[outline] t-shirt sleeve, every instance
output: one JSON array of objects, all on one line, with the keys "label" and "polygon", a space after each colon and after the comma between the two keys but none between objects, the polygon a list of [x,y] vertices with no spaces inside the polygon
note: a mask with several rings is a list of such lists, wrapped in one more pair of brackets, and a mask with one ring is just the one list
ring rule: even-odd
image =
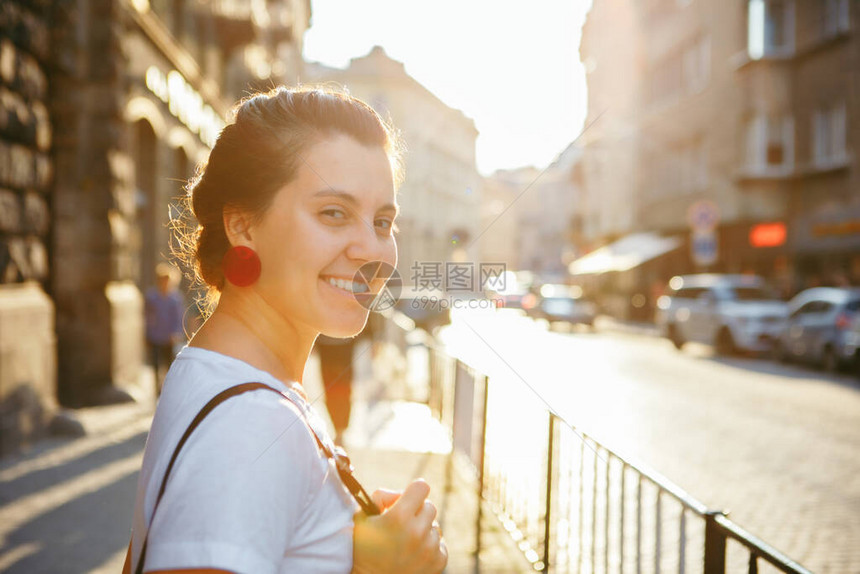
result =
[{"label": "t-shirt sleeve", "polygon": [[212,411],[189,438],[175,464],[150,529],[146,569],[191,568],[219,568],[243,574],[277,573],[289,542],[295,532],[300,516],[324,470],[324,462],[312,437],[294,405],[270,393],[254,392],[232,398]]}]

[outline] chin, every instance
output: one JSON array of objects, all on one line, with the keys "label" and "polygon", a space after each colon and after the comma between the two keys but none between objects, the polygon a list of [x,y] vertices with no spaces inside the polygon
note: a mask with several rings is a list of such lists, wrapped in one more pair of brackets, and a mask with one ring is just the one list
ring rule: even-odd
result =
[{"label": "chin", "polygon": [[343,317],[339,318],[340,320],[328,322],[320,331],[323,335],[335,338],[349,338],[354,337],[361,333],[367,322],[369,313],[366,311],[359,316],[355,315],[348,318]]}]

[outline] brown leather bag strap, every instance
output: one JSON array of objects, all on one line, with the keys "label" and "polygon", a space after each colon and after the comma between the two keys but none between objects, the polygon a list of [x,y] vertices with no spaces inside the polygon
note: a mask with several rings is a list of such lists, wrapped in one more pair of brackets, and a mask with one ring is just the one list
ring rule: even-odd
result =
[{"label": "brown leather bag strap", "polygon": [[[180,451],[192,433],[208,414],[217,406],[226,400],[249,391],[258,390],[269,390],[296,404],[294,400],[287,394],[260,382],[248,382],[231,387],[219,393],[206,404],[195,417],[177,444],[163,477],[150,521],[150,526],[154,521],[155,513],[163,496],[169,476]],[[334,460],[340,476],[345,485],[364,511],[369,515],[380,514],[379,510],[369,497],[364,489],[352,475],[352,467],[342,448],[334,451],[325,445],[309,422],[305,419],[306,425],[313,435],[318,445],[326,457]],[[149,529],[144,537],[142,549],[135,570],[135,574],[143,574],[143,569],[147,548]],[[300,407],[303,418],[304,414]]]}]

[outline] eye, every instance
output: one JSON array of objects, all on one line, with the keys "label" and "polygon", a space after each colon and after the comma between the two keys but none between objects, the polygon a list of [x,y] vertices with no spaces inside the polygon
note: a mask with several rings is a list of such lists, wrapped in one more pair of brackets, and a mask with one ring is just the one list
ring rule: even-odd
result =
[{"label": "eye", "polygon": [[377,228],[386,234],[398,231],[392,220],[387,218],[377,218],[374,223]]},{"label": "eye", "polygon": [[343,220],[348,216],[344,210],[337,208],[328,208],[321,211],[320,213],[325,216],[332,219],[339,220]]}]

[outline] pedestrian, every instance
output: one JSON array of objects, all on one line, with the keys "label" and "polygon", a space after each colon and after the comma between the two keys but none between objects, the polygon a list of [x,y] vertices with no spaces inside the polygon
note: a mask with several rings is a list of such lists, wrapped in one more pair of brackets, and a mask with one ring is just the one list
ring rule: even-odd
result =
[{"label": "pedestrian", "polygon": [[174,267],[167,263],[159,263],[155,268],[156,286],[148,289],[145,295],[145,306],[146,340],[155,377],[156,397],[160,396],[163,380],[175,357],[175,347],[183,340],[183,320],[184,306],[182,298],[177,289],[178,281],[178,273]]},{"label": "pedestrian", "polygon": [[[395,186],[400,177],[396,134],[365,102],[334,90],[280,88],[244,99],[234,110],[234,118],[221,132],[206,165],[189,185],[189,197],[198,225],[188,250],[199,276],[210,288],[212,312],[177,358],[167,377],[146,444],[139,481],[126,570],[218,572],[258,573],[441,572],[448,558],[426,482],[415,480],[401,492],[376,491],[369,503],[310,404],[302,386],[302,374],[318,334],[349,338],[363,330],[369,310],[356,299],[380,292],[387,278],[353,282],[359,267],[374,260],[396,265],[397,252],[392,227],[397,212]],[[213,397],[247,382],[254,391],[240,393],[211,410],[189,436],[189,423]]]},{"label": "pedestrian", "polygon": [[355,338],[336,338],[322,335],[317,339],[315,347],[318,355],[326,404],[326,408],[335,431],[335,445],[343,446],[343,435],[349,424],[351,409],[351,393],[353,377],[353,368],[352,363],[355,344]]}]

